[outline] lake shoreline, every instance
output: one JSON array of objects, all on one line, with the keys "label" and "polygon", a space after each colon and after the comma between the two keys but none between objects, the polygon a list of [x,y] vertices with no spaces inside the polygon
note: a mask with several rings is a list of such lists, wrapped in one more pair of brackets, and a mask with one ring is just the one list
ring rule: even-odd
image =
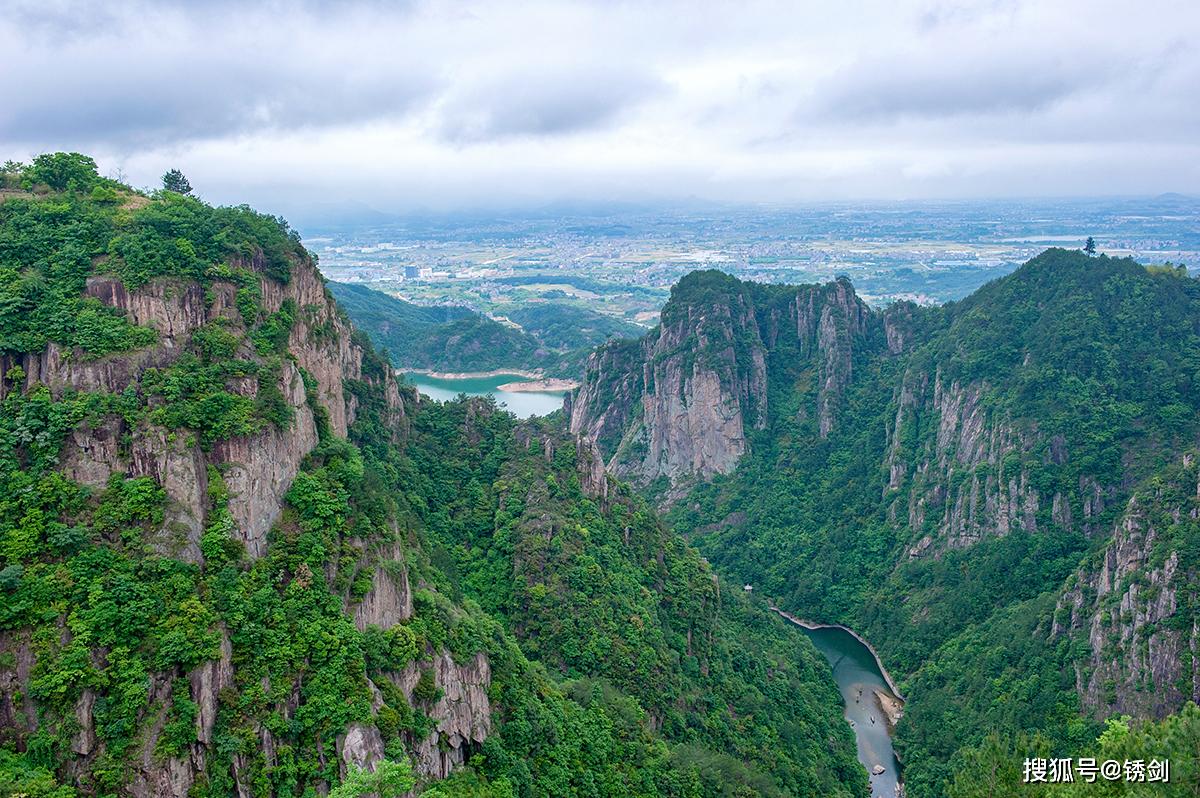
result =
[{"label": "lake shoreline", "polygon": [[398,368],[394,370],[399,375],[408,374],[416,374],[434,379],[446,380],[486,379],[504,376],[512,376],[519,377],[529,380],[540,380],[544,378],[544,372],[524,370],[515,368],[473,372],[440,372],[426,369],[408,368]]},{"label": "lake shoreline", "polygon": [[579,382],[574,380],[558,378],[549,378],[536,380],[506,383],[498,386],[498,390],[508,392],[531,392],[535,393],[552,392],[565,392],[574,390],[579,387]]}]

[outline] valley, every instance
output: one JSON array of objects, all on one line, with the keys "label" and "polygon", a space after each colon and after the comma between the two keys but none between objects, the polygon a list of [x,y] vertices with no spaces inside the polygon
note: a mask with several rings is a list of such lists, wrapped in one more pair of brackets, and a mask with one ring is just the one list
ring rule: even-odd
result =
[{"label": "valley", "polygon": [[[86,156],[59,154],[38,158],[21,178],[35,188],[0,204],[0,788],[67,796],[313,795],[382,781],[434,798],[635,794],[688,798],[803,795],[912,797],[1013,794],[1028,752],[1171,759],[1179,791],[1195,785],[1200,723],[1196,620],[1200,597],[1200,284],[1183,267],[1051,248],[951,304],[867,303],[848,277],[801,285],[749,281],[709,268],[676,280],[653,328],[609,326],[576,309],[518,315],[520,329],[453,306],[425,307],[325,281],[299,235],[277,218],[168,191],[149,196],[99,174]],[[579,381],[572,391],[514,391],[533,377]],[[1085,783],[1045,795],[1092,795]],[[821,621],[801,630],[785,616]]]}]

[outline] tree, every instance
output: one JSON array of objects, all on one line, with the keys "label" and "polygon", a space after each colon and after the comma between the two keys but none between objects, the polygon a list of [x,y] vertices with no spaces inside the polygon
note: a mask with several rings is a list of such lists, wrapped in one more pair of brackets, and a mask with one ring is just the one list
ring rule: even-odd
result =
[{"label": "tree", "polygon": [[31,167],[24,172],[25,179],[31,184],[43,183],[58,191],[73,190],[79,191],[90,189],[99,179],[96,162],[90,157],[77,153],[58,153],[40,155],[35,158]]},{"label": "tree", "polygon": [[416,782],[410,765],[407,760],[385,760],[379,760],[373,773],[352,765],[345,779],[336,787],[329,792],[328,798],[358,798],[362,796],[375,795],[379,798],[397,798],[412,789]]},{"label": "tree", "polygon": [[190,183],[182,172],[177,169],[171,169],[163,175],[162,179],[164,190],[186,195],[191,193],[192,189]]},{"label": "tree", "polygon": [[8,188],[20,186],[20,178],[25,168],[24,164],[10,160],[7,160],[0,168],[0,188]]},{"label": "tree", "polygon": [[1093,237],[1089,236],[1086,240],[1083,251],[1089,255],[1094,255],[1096,250],[1095,242]]}]

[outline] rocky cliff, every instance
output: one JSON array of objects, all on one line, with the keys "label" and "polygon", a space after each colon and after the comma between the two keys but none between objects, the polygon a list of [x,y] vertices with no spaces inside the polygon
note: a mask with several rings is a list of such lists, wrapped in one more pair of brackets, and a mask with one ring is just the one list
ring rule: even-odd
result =
[{"label": "rocky cliff", "polygon": [[588,358],[580,388],[569,397],[566,408],[571,431],[594,440],[606,457],[610,471],[642,486],[664,476],[679,495],[678,483],[731,472],[748,448],[754,431],[766,429],[769,420],[768,363],[782,360],[789,371],[805,370],[814,387],[808,409],[821,439],[832,432],[844,394],[853,377],[855,356],[881,324],[845,281],[780,290],[741,282],[719,272],[696,272],[680,280],[663,310],[659,327],[637,342],[617,342],[600,348]]},{"label": "rocky cliff", "polygon": [[[662,326],[640,342],[609,346],[596,352],[570,405],[571,429],[596,439],[610,469],[645,484],[666,476],[671,518],[718,568],[800,614],[861,627],[918,697],[899,734],[913,761],[914,782],[936,795],[940,764],[984,726],[1059,729],[1063,712],[1085,709],[1083,723],[1117,713],[1160,718],[1197,698],[1196,473],[1190,457],[1200,431],[1200,375],[1193,356],[1200,341],[1200,283],[1181,272],[1062,250],[1051,250],[957,303],[935,308],[901,303],[879,311],[865,307],[843,280],[823,286],[756,286],[700,274],[681,282],[664,311]],[[719,412],[738,422],[702,432],[692,421]],[[725,454],[719,461],[694,455],[717,448]],[[712,356],[700,343],[729,341]],[[728,476],[692,490],[694,482],[716,474]],[[742,385],[767,387],[764,397],[741,390]]]},{"label": "rocky cliff", "polygon": [[[206,520],[207,468],[214,465],[225,475],[238,535],[252,557],[264,554],[267,533],[282,511],[282,499],[304,457],[318,442],[314,409],[322,408],[335,435],[345,436],[355,413],[355,398],[346,389],[346,380],[360,380],[362,357],[312,261],[298,260],[285,284],[264,275],[261,258],[235,261],[232,266],[254,273],[265,312],[277,314],[286,302],[299,309],[286,341],[289,354],[276,378],[293,423],[218,441],[207,452],[155,424],[143,422],[133,427],[115,414],[76,428],[62,454],[64,472],[80,483],[102,488],[113,473],[152,477],[166,490],[170,503],[163,538],[164,551],[194,562],[200,562],[199,542]],[[115,395],[138,387],[147,371],[169,368],[190,348],[194,332],[214,324],[243,340],[242,353],[253,357],[246,321],[236,306],[239,285],[218,279],[207,286],[175,278],[158,278],[132,292],[116,277],[96,276],[88,278],[85,293],[124,315],[130,323],[157,331],[156,345],[90,360],[52,343],[42,352],[4,358],[3,371],[19,365],[24,374],[23,391],[44,384],[56,398],[67,390]],[[258,378],[244,377],[230,385],[238,393],[254,399],[260,390]],[[389,389],[396,423],[402,426],[404,410],[394,386]],[[316,382],[315,405],[308,402],[302,369]]]},{"label": "rocky cliff", "polygon": [[[0,399],[11,409],[40,394],[61,405],[81,398],[100,409],[69,418],[57,457],[57,472],[91,494],[106,496],[118,486],[145,480],[162,491],[163,509],[139,530],[148,554],[205,568],[221,567],[208,559],[230,551],[216,548],[214,534],[227,535],[249,567],[268,554],[272,530],[297,524],[284,518],[287,496],[307,459],[321,442],[346,438],[360,411],[360,396],[374,403],[372,421],[395,444],[408,436],[407,400],[387,368],[364,368],[364,352],[328,292],[312,260],[301,250],[291,259],[286,280],[271,272],[261,250],[234,256],[209,281],[162,275],[130,289],[120,277],[100,272],[87,277],[82,296],[100,303],[128,325],[154,330],[153,344],[98,356],[53,342],[34,352],[0,351]],[[132,796],[186,796],[222,773],[225,765],[213,763],[217,721],[247,689],[245,640],[236,652],[229,629],[218,623],[211,633],[212,656],[190,668],[149,669],[142,698],[132,697],[136,735],[125,752],[109,750],[114,697],[109,686],[94,679],[60,716],[36,681],[68,647],[87,641],[65,625],[55,639],[41,642],[27,631],[0,632],[0,739],[21,751],[40,735],[63,735],[71,752],[62,775],[77,785],[93,785],[102,769],[117,774],[122,791]],[[423,644],[426,659],[391,676],[407,701],[422,673],[430,672],[439,697],[425,708],[435,729],[408,741],[421,778],[443,778],[486,738],[490,730],[489,665],[484,653],[459,666],[444,647]],[[325,575],[331,585],[366,582],[366,592],[346,599],[345,612],[362,632],[387,631],[415,615],[407,561],[394,520],[391,532],[335,542],[347,559],[326,562]],[[246,728],[256,743],[227,760],[230,789],[243,796],[262,793],[262,767],[276,767],[284,730],[259,714]],[[369,714],[336,736],[341,775],[350,764],[370,768],[385,755],[384,740]],[[220,401],[228,408],[210,416],[220,424],[238,412],[269,412],[271,421],[249,416],[235,433],[168,423],[180,403]],[[274,687],[264,674],[257,699],[285,722],[308,711],[301,681]],[[186,380],[201,369],[222,369],[222,381],[198,396]],[[104,646],[91,650],[92,669],[106,673],[117,653]],[[311,585],[314,570],[301,564],[292,577],[300,585]],[[24,569],[14,565],[3,572],[19,582]],[[189,634],[206,635],[203,622]],[[214,352],[236,364],[226,368]]]},{"label": "rocky cliff", "polygon": [[1114,713],[1161,718],[1189,700],[1200,701],[1200,668],[1196,668],[1200,645],[1196,611],[1200,597],[1200,564],[1195,560],[1194,543],[1200,536],[1200,477],[1194,453],[1189,453],[1132,496],[1113,529],[1111,540],[1096,557],[1073,576],[1058,603],[1051,635],[1074,637],[1084,644],[1087,655],[1075,665],[1076,687],[1085,705],[1100,718]]}]

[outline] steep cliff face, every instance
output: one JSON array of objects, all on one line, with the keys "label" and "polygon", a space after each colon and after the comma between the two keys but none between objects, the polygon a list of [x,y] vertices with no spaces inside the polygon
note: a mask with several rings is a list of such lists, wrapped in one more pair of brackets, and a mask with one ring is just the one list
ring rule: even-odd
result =
[{"label": "steep cliff face", "polygon": [[[64,471],[74,480],[100,489],[114,473],[153,477],[167,491],[169,506],[162,536],[162,552],[194,562],[201,561],[199,543],[207,515],[207,467],[216,466],[223,474],[232,499],[230,507],[239,537],[253,558],[265,553],[267,532],[279,517],[283,497],[305,456],[318,442],[315,407],[322,408],[334,433],[344,437],[354,418],[356,400],[346,389],[346,381],[362,379],[362,350],[351,341],[350,329],[338,313],[312,261],[299,260],[286,284],[261,275],[257,280],[266,313],[277,313],[288,302],[298,309],[286,343],[291,357],[283,360],[277,382],[293,422],[283,427],[270,426],[257,433],[218,440],[207,452],[161,427],[143,422],[132,428],[119,416],[110,416],[75,429],[62,455]],[[89,361],[52,343],[43,351],[12,360],[25,372],[24,390],[45,384],[56,397],[66,390],[111,394],[137,388],[148,369],[167,369],[187,351],[197,330],[216,324],[236,335],[246,336],[246,325],[236,306],[237,284],[216,280],[207,288],[193,281],[161,277],[132,292],[116,277],[94,276],[87,280],[86,294],[123,313],[131,323],[158,331],[156,345]],[[261,386],[254,376],[233,381],[230,387],[240,394],[255,399]],[[387,389],[397,425],[402,425],[404,410],[394,384]],[[254,258],[234,262],[234,266],[260,274],[264,263]],[[316,381],[315,406],[309,403],[301,369]],[[254,357],[245,343],[241,353]],[[117,445],[124,436],[130,438],[126,446]]]},{"label": "steep cliff face", "polygon": [[1163,717],[1189,700],[1200,701],[1200,670],[1197,666],[1200,642],[1197,626],[1197,609],[1200,605],[1200,573],[1193,547],[1200,534],[1200,476],[1192,453],[1131,497],[1112,534],[1112,539],[1093,562],[1078,571],[1059,600],[1052,635],[1073,637],[1083,642],[1088,655],[1075,664],[1076,685],[1086,707],[1100,717],[1116,714]]},{"label": "steep cliff face", "polygon": [[[570,402],[571,431],[611,444],[610,465],[616,474],[644,484],[663,476],[674,482],[685,476],[705,477],[730,471],[745,451],[747,430],[764,426],[766,418],[765,352],[749,297],[737,291],[718,303],[677,299],[665,309],[659,331],[643,339],[633,355],[628,344],[618,344],[589,357],[584,384]],[[623,373],[610,383],[605,377],[623,365]],[[613,363],[630,354],[626,364]]]},{"label": "steep cliff face", "polygon": [[571,431],[597,441],[613,473],[643,486],[663,476],[672,484],[731,472],[747,450],[753,431],[765,429],[769,423],[768,364],[773,358],[786,360],[789,371],[810,367],[815,384],[811,409],[820,438],[828,437],[836,423],[838,409],[854,376],[854,357],[878,322],[846,281],[779,290],[742,282],[718,272],[697,272],[684,278],[673,290],[658,329],[637,342],[619,342],[603,347],[589,357],[581,387],[569,398],[567,406]]},{"label": "steep cliff face", "polygon": [[424,700],[415,694],[423,673],[430,673],[439,696],[425,708],[426,714],[436,724],[427,736],[412,741],[416,769],[421,775],[431,778],[445,778],[457,767],[463,765],[487,738],[491,731],[491,706],[487,691],[491,683],[491,672],[488,658],[480,653],[464,664],[456,663],[450,653],[443,650],[428,660],[412,664],[402,672],[390,676],[412,705],[421,707]]},{"label": "steep cliff face", "polygon": [[[1153,487],[1168,462],[1193,448],[1200,432],[1200,375],[1193,355],[1200,344],[1200,283],[1181,272],[1062,250],[1051,250],[961,301],[933,309],[902,303],[877,312],[862,307],[844,283],[801,288],[736,285],[733,293],[752,302],[755,324],[742,326],[765,355],[768,401],[764,435],[743,423],[742,453],[726,479],[672,495],[671,518],[718,568],[802,614],[861,627],[918,697],[900,729],[915,783],[931,795],[946,792],[944,763],[984,727],[1012,734],[1039,726],[1050,736],[1081,703],[1094,719],[1120,711],[1143,717],[1173,713],[1196,694],[1195,476],[1167,480],[1177,488]],[[658,337],[698,349],[697,339],[674,335],[665,309],[663,327],[640,345],[597,353],[572,406],[572,429],[596,436],[613,470],[636,468],[652,478],[662,473],[627,455],[627,439],[652,441],[656,405],[669,408],[649,377],[679,352],[651,354]],[[743,405],[734,380],[721,376],[725,389],[710,402]],[[700,303],[727,304],[711,292]],[[678,443],[687,458],[698,443]]]},{"label": "steep cliff face", "polygon": [[[1023,463],[1032,454],[1039,441],[1035,428],[1022,427],[987,407],[988,386],[984,381],[965,386],[956,381],[947,384],[937,372],[931,381],[927,374],[908,375],[896,393],[896,416],[888,431],[887,463],[889,493],[896,494],[888,515],[897,526],[906,522],[915,540],[908,548],[908,557],[928,556],[949,548],[966,548],[989,536],[1004,536],[1013,530],[1038,531],[1039,496]],[[914,430],[924,426],[935,431],[913,446]]]}]

